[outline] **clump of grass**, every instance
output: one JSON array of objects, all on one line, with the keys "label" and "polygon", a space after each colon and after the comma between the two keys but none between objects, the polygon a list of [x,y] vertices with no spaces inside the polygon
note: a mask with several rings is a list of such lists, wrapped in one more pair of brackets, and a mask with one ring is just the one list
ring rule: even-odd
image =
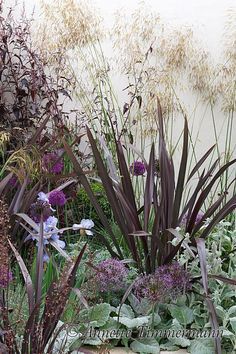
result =
[{"label": "clump of grass", "polygon": [[[41,0],[41,7],[44,17],[44,21],[39,24],[39,30],[40,36],[36,36],[37,44],[41,47],[44,52],[49,51],[52,53],[59,53],[58,58],[62,57],[61,53],[67,56],[67,52],[76,47],[82,47],[103,36],[103,33],[101,23],[101,19],[94,7],[87,1],[82,1],[78,2],[74,0],[58,0],[52,4],[46,0]],[[52,61],[56,60],[56,55],[51,57]],[[54,36],[50,36],[52,32]]]}]

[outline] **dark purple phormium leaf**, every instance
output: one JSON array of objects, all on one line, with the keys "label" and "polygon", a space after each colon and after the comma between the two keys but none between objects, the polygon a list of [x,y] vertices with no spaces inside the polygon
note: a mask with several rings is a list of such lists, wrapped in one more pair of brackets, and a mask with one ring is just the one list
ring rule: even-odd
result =
[{"label": "dark purple phormium leaf", "polygon": [[40,303],[41,299],[42,291],[43,268],[43,263],[44,243],[44,231],[43,216],[41,216],[40,224],[39,229],[39,234],[38,249],[36,263],[36,286],[35,301],[36,303]]},{"label": "dark purple phormium leaf", "polygon": [[199,171],[200,168],[204,162],[213,150],[214,150],[215,146],[214,144],[203,156],[197,163],[193,169],[190,173],[188,177],[187,182],[190,181],[190,180],[194,175],[197,171]]},{"label": "dark purple phormium leaf", "polygon": [[149,218],[150,212],[153,201],[153,197],[155,182],[154,177],[154,167],[155,157],[154,144],[152,144],[147,172],[147,176],[146,180],[144,196],[144,231],[148,232],[148,228]]},{"label": "dark purple phormium leaf", "polygon": [[[89,129],[87,130],[88,137],[91,145],[98,170],[98,173],[102,181],[107,197],[112,209],[115,218],[124,236],[130,250],[137,264],[141,267],[140,260],[138,253],[138,249],[136,246],[135,241],[129,234],[134,231],[135,224],[133,223],[139,222],[138,215],[136,218],[134,208],[137,210],[132,204],[132,200],[127,202],[121,206],[117,201],[118,194],[123,197],[123,201],[127,200],[126,196],[122,192],[120,186],[116,189],[120,192],[116,193],[111,179],[107,172],[100,153],[97,148],[96,143]],[[127,218],[125,211],[129,207],[129,215],[133,215],[132,223],[123,221]],[[128,180],[130,177],[128,171],[124,169],[123,173],[128,176]],[[135,226],[139,228],[139,223]],[[118,247],[117,240],[116,242]]]},{"label": "dark purple phormium leaf", "polygon": [[1,195],[3,191],[8,184],[12,177],[13,177],[13,173],[10,173],[4,177],[0,182],[0,195]]},{"label": "dark purple phormium leaf", "polygon": [[177,184],[176,187],[175,196],[173,208],[172,227],[175,228],[178,224],[179,211],[180,209],[182,198],[186,173],[187,162],[188,156],[188,134],[189,136],[188,128],[187,119],[185,116],[184,135],[183,146],[180,167],[179,171]]},{"label": "dark purple phormium leaf", "polygon": [[[198,183],[191,196],[188,203],[187,204],[184,208],[183,212],[181,214],[181,218],[188,210],[187,215],[187,219],[185,231],[189,233],[191,233],[193,227],[194,227],[196,220],[197,215],[196,213],[194,217],[192,217],[192,212],[197,199],[198,194],[203,190],[205,189],[205,185],[210,177],[211,177],[213,172],[217,166],[219,162],[219,159],[217,159],[205,174],[205,169],[202,173],[199,179]],[[190,221],[190,217],[191,219],[191,224]]]},{"label": "dark purple phormium leaf", "polygon": [[223,201],[225,197],[226,194],[224,192],[218,199],[203,215],[201,219],[197,224],[196,222],[192,232],[192,236],[194,236],[200,229],[203,225],[205,220],[208,218],[210,218],[219,207]]},{"label": "dark purple phormium leaf", "polygon": [[236,159],[229,162],[220,168],[220,170],[213,176],[211,180],[208,184],[209,185],[205,186],[198,199],[193,209],[187,228],[186,227],[187,232],[191,233],[194,226],[197,215],[200,210],[200,209],[206,200],[208,195],[212,189],[213,186],[217,179],[221,177],[224,172],[233,164],[236,162]]},{"label": "dark purple phormium leaf", "polygon": [[[129,171],[124,155],[121,143],[118,141],[116,145],[117,149],[117,153],[120,172],[121,176],[122,188],[123,193],[119,194],[123,201],[122,206],[126,205],[127,207],[126,209],[128,213],[132,215],[133,225],[133,229],[129,228],[128,233],[126,237],[128,242],[129,242],[132,253],[134,255],[135,259],[138,264],[140,263],[140,256],[138,255],[137,248],[133,239],[128,236],[137,230],[141,230],[142,228],[139,218],[138,213],[135,197],[131,180]],[[143,248],[146,260],[150,266],[148,250],[147,242],[146,238],[141,237],[141,241]]]},{"label": "dark purple phormium leaf", "polygon": [[[219,330],[219,325],[218,323],[216,311],[212,301],[210,297],[209,291],[208,280],[207,265],[206,254],[205,243],[204,239],[200,238],[197,238],[196,240],[198,253],[199,257],[201,271],[203,286],[205,294],[205,299],[209,312],[211,323],[212,329],[216,331]],[[215,344],[216,354],[221,354],[221,347],[220,338],[214,338]]]},{"label": "dark purple phormium leaf", "polygon": [[234,210],[235,210],[236,206],[236,195],[235,195],[223,206],[215,216],[209,223],[206,227],[201,234],[201,238],[206,238],[215,225],[216,225]]},{"label": "dark purple phormium leaf", "polygon": [[159,133],[159,155],[160,177],[160,189],[159,193],[160,197],[160,204],[159,213],[160,211],[159,226],[160,228],[159,235],[162,239],[163,245],[163,252],[158,254],[158,264],[161,265],[168,254],[170,254],[173,248],[170,242],[173,237],[167,229],[171,227],[172,220],[173,216],[173,211],[175,191],[175,180],[174,167],[172,159],[169,155],[167,151],[165,138],[164,131],[164,126],[162,113],[159,101],[158,102],[158,111]]}]

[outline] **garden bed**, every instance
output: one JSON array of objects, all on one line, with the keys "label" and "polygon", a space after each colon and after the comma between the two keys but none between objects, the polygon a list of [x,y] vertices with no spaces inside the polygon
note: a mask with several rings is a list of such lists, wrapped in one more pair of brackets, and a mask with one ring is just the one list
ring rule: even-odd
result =
[{"label": "garden bed", "polygon": [[[30,27],[28,21],[15,23],[11,10],[8,16],[0,16],[1,68],[1,99],[0,112],[5,125],[0,128],[0,350],[8,354],[60,354],[75,353],[82,347],[86,353],[126,353],[157,354],[161,353],[222,354],[234,353],[236,346],[236,233],[235,226],[236,186],[234,170],[236,160],[232,159],[233,149],[231,143],[233,109],[230,108],[224,151],[220,151],[217,141],[199,156],[195,153],[199,135],[194,142],[192,134],[193,129],[185,112],[179,122],[180,136],[173,139],[173,111],[166,109],[160,99],[149,92],[141,93],[140,77],[127,87],[131,90],[136,85],[129,102],[121,108],[113,96],[106,69],[100,67],[100,41],[91,42],[92,57],[99,61],[96,65],[84,65],[92,70],[98,67],[99,71],[95,76],[91,102],[87,113],[80,107],[67,112],[66,100],[73,101],[71,90],[76,86],[76,77],[65,78],[65,74],[74,76],[71,66],[63,72],[61,67],[67,58],[40,52],[30,44]],[[146,141],[142,125],[140,150],[134,138],[139,126],[149,116],[156,126],[155,135]],[[155,121],[148,105],[143,110],[144,98],[155,97]],[[152,45],[146,54],[144,63],[153,50]],[[178,112],[184,112],[182,106],[178,106]]]},{"label": "garden bed", "polygon": [[[121,347],[118,347],[111,349],[105,354],[127,354],[136,353],[128,349]],[[95,354],[96,353],[102,353],[102,348],[98,349],[90,348],[92,347],[84,347],[80,349],[81,353],[83,353],[83,349],[85,349],[85,351],[88,351]],[[176,351],[161,351],[160,354],[185,354],[188,352],[185,350],[180,350]],[[76,352],[74,352],[71,354],[76,354]]]}]

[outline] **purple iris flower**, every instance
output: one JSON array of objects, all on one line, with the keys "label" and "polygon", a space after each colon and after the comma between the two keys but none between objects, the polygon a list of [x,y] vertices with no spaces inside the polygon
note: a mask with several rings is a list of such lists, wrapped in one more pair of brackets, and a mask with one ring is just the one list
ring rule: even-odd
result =
[{"label": "purple iris flower", "polygon": [[[57,218],[53,216],[49,216],[45,222],[43,224],[44,233],[43,238],[43,242],[44,246],[45,246],[51,242],[53,242],[59,247],[62,249],[66,248],[65,247],[65,242],[61,240],[59,235],[57,226],[58,220]],[[31,234],[30,234],[26,237],[25,241],[32,240],[36,240],[37,242],[36,244],[38,248],[39,242],[38,233],[36,237],[33,233]],[[46,262],[49,258],[46,252],[44,252],[44,259]],[[37,223],[38,227],[40,227],[40,223]],[[49,235],[46,234],[51,234]]]}]

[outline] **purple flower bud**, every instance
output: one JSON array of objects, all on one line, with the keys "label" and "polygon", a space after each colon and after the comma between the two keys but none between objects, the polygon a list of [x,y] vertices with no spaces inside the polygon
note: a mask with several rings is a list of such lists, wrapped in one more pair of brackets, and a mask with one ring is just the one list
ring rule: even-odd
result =
[{"label": "purple flower bud", "polygon": [[139,161],[134,161],[130,167],[130,173],[135,176],[139,176],[144,174],[146,170],[145,164],[143,162]]},{"label": "purple flower bud", "polygon": [[46,153],[43,157],[43,166],[45,170],[49,173],[53,174],[57,174],[61,173],[64,167],[64,164],[62,158],[60,158],[58,154],[54,152],[50,152],[52,153]]},{"label": "purple flower bud", "polygon": [[65,205],[66,201],[66,197],[63,191],[57,190],[53,190],[55,191],[50,192],[49,197],[49,203],[53,206],[61,206]]}]

